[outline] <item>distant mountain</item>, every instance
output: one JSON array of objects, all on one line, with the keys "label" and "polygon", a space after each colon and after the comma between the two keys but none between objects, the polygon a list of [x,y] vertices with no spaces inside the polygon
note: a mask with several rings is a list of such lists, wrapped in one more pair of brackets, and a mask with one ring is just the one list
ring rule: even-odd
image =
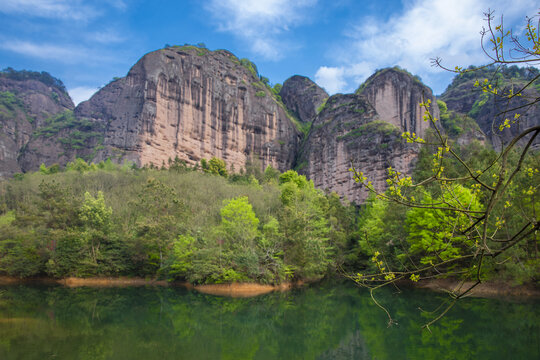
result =
[{"label": "distant mountain", "polygon": [[365,173],[378,191],[383,191],[386,187],[387,168],[391,167],[405,174],[410,174],[413,169],[419,149],[417,145],[405,142],[400,135],[405,131],[413,132],[423,137],[430,123],[423,120],[424,110],[417,105],[423,101],[431,100],[433,105],[431,110],[435,116],[439,116],[439,110],[431,90],[410,74],[398,68],[388,68],[378,72],[366,80],[354,94],[338,94],[330,97],[314,120],[299,156],[298,169],[312,179],[317,187],[334,191],[350,200],[360,203],[364,201],[368,195],[368,191],[353,180],[353,175],[349,170],[352,164],[358,171]]},{"label": "distant mountain", "polygon": [[[504,67],[491,67],[479,69],[472,67],[468,68],[474,71],[464,73],[456,76],[440,98],[447,104],[449,110],[471,117],[475,120],[494,146],[498,147],[503,143],[507,143],[515,136],[529,127],[540,124],[540,103],[537,102],[531,106],[524,106],[540,97],[540,78],[531,84],[522,92],[522,96],[516,96],[509,100],[501,96],[483,92],[480,86],[487,79],[489,85],[499,88],[499,95],[506,94],[512,89],[517,92],[529,84],[540,72],[535,68],[520,68],[516,66]],[[499,128],[506,118],[512,122],[516,121],[510,128],[506,128],[501,132]],[[519,118],[515,119],[515,114],[520,114]],[[535,142],[540,145],[540,138]]]},{"label": "distant mountain", "polygon": [[[51,148],[50,144],[41,143],[37,148],[34,142],[38,130],[50,126],[54,118],[63,114],[69,114],[74,109],[74,105],[62,82],[45,72],[15,71],[11,67],[0,72],[0,176],[6,176],[18,172],[33,170],[50,154],[57,162],[64,160],[60,156],[60,151]],[[34,151],[39,151],[39,159],[37,163],[30,161],[27,156]]]},{"label": "distant mountain", "polygon": [[304,76],[294,75],[285,81],[279,93],[283,102],[290,111],[303,123],[310,123],[317,114],[318,109],[322,106],[329,96],[324,89],[320,87],[310,79]]}]

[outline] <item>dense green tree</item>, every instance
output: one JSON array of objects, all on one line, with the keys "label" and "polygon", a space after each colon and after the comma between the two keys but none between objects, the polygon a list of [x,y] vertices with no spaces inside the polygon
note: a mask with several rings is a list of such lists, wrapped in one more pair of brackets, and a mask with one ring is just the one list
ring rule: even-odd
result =
[{"label": "dense green tree", "polygon": [[173,242],[171,253],[167,260],[168,274],[168,279],[186,279],[188,275],[192,270],[193,266],[192,262],[193,260],[193,255],[195,248],[195,240],[192,236],[184,235],[180,235]]},{"label": "dense green tree", "polygon": [[279,221],[284,239],[284,264],[293,272],[294,276],[303,277],[320,277],[326,272],[329,262],[329,246],[328,241],[329,231],[328,222],[324,215],[323,209],[326,199],[320,191],[315,189],[312,181],[308,181],[303,175],[298,175],[294,170],[289,170],[279,177],[283,209]]},{"label": "dense green tree", "polygon": [[184,206],[174,189],[155,178],[150,178],[145,186],[139,194],[138,198],[137,207],[136,232],[134,242],[131,246],[133,253],[132,255],[136,258],[143,273],[161,270],[168,252],[174,240],[183,232],[186,214]]},{"label": "dense green tree", "polygon": [[[407,213],[408,235],[408,240],[411,245],[409,250],[412,255],[421,255],[420,264],[431,264],[445,262],[449,260],[461,257],[479,245],[474,243],[474,237],[467,236],[466,230],[475,223],[474,213],[481,211],[482,207],[474,192],[460,185],[449,185],[440,198],[433,199],[430,194],[426,194],[422,202],[427,207],[413,207]],[[450,210],[445,210],[444,205],[453,208],[458,207],[467,208],[471,212],[457,212]],[[442,206],[433,206],[438,204]]]},{"label": "dense green tree", "polygon": [[[447,113],[442,105],[441,119],[436,118],[430,100],[418,104],[425,112],[424,121],[429,122],[432,131],[425,140],[409,132],[402,133],[405,140],[425,147],[424,154],[432,154],[430,162],[422,161],[414,180],[391,168],[388,169],[388,191],[377,195],[387,200],[410,208],[407,214],[411,255],[418,255],[423,266],[417,266],[410,256],[408,270],[394,272],[386,267],[379,251],[375,252],[372,260],[377,266],[377,272],[366,276],[357,275],[356,280],[372,290],[404,278],[416,281],[423,276],[438,277],[461,274],[462,279],[473,281],[454,290],[451,294],[453,300],[436,314],[426,327],[441,318],[455,303],[487,278],[487,273],[500,263],[500,258],[508,255],[512,258],[533,243],[538,247],[540,223],[536,209],[540,188],[538,181],[519,191],[513,186],[526,171],[534,175],[538,171],[536,167],[524,168],[525,163],[540,156],[533,146],[539,140],[540,128],[537,124],[525,129],[517,125],[527,110],[538,105],[540,98],[537,92],[527,99],[525,91],[540,81],[540,72],[534,71],[528,81],[520,81],[516,87],[499,83],[499,76],[477,80],[474,85],[481,95],[468,115],[473,116],[490,97],[496,100],[502,112],[493,117],[492,130],[501,132],[513,126],[518,130],[514,138],[498,147],[494,154],[484,150],[482,158],[467,157],[471,151],[461,147],[451,138],[460,134],[472,122],[466,117]],[[538,28],[538,17],[527,18],[527,22],[519,35],[506,30],[503,23],[496,24],[492,11],[485,14],[488,25],[481,33],[483,49],[494,67],[503,68],[509,64],[534,65],[540,60]],[[486,67],[463,69],[464,68],[446,69],[464,76],[481,74]],[[376,193],[375,189],[366,175],[353,169],[355,179]],[[519,218],[506,209],[513,208],[517,202],[531,204],[523,207]],[[526,257],[518,260],[520,264],[539,264],[531,258],[531,253],[521,252]],[[523,97],[525,104],[516,105],[514,99]],[[445,69],[438,57],[433,64]],[[471,147],[473,152],[479,148],[477,143]],[[500,115],[504,121],[497,121]]]},{"label": "dense green tree", "polygon": [[259,220],[256,216],[249,201],[248,197],[244,196],[224,201],[224,205],[220,211],[221,219],[221,224],[220,229],[228,244],[231,248],[245,251],[246,249],[253,248],[255,238],[259,236],[259,229],[258,231]]}]

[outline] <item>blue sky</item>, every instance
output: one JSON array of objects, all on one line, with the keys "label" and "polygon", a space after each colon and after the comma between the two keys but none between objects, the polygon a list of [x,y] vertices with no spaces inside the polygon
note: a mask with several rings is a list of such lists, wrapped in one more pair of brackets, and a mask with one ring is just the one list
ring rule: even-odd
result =
[{"label": "blue sky", "polygon": [[354,91],[376,69],[398,65],[417,75],[439,95],[444,90],[453,76],[430,65],[430,58],[440,57],[451,67],[483,64],[487,61],[480,48],[480,31],[485,23],[483,13],[489,8],[504,16],[505,26],[517,29],[524,24],[525,16],[538,14],[538,2],[529,0],[385,0],[371,1],[357,0],[152,0],[0,0],[0,68],[10,67],[38,71],[46,71],[62,80],[76,103],[90,97],[92,93],[115,77],[125,76],[133,64],[146,53],[161,48],[166,44],[203,43],[210,49],[228,49],[240,57],[247,57],[257,65],[260,73],[270,79],[271,83],[279,83],[296,74],[308,76],[331,93]]}]

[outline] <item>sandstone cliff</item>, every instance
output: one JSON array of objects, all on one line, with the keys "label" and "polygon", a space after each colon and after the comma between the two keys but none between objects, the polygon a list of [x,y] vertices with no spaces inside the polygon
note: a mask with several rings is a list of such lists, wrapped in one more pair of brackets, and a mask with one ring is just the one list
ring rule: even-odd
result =
[{"label": "sandstone cliff", "polygon": [[307,77],[295,75],[285,81],[279,94],[287,108],[297,116],[299,120],[305,123],[311,122],[316,115],[319,108],[329,96],[324,89],[323,89]]},{"label": "sandstone cliff", "polygon": [[300,138],[300,134],[287,114],[258,76],[254,67],[249,61],[239,59],[226,50],[211,51],[191,46],[165,48],[147,54],[133,66],[126,77],[112,82],[97,93],[88,101],[79,105],[75,111],[77,118],[86,118],[95,123],[100,123],[103,129],[103,141],[94,158],[96,162],[110,157],[118,161],[130,160],[139,165],[155,164],[159,166],[177,157],[191,165],[203,158],[217,157],[225,160],[228,166],[238,170],[244,166],[248,157],[259,157],[263,166],[271,165],[281,170],[289,169],[292,165]]},{"label": "sandstone cliff", "polygon": [[413,132],[422,137],[425,135],[425,130],[429,128],[429,122],[422,120],[426,110],[418,105],[431,99],[431,106],[430,111],[433,116],[439,118],[439,110],[431,90],[418,79],[402,69],[396,67],[394,68],[387,68],[379,71],[366,80],[355,93],[364,95],[368,101],[372,104],[382,120],[386,121],[395,125],[403,131]]},{"label": "sandstone cliff", "polygon": [[45,156],[50,155],[57,161],[59,150],[39,147],[40,158],[33,162],[24,161],[25,154],[32,151],[32,142],[37,129],[47,126],[51,118],[66,111],[71,111],[74,106],[62,83],[48,74],[43,72],[16,71],[8,68],[0,73],[0,177],[7,176],[20,172],[37,169]]},{"label": "sandstone cliff", "polygon": [[[219,157],[237,171],[244,166],[248,158],[253,158],[264,167],[271,165],[283,171],[295,166],[320,188],[330,190],[359,203],[367,197],[367,191],[354,182],[349,168],[352,164],[367,175],[379,191],[384,191],[387,168],[391,166],[409,175],[418,151],[417,146],[405,143],[400,136],[404,130],[423,136],[430,123],[423,121],[424,112],[418,104],[430,98],[432,115],[440,118],[448,134],[461,145],[484,140],[484,135],[475,122],[474,117],[486,133],[490,134],[486,119],[492,120],[499,108],[483,95],[469,96],[472,84],[468,78],[457,80],[442,97],[448,101],[441,114],[430,89],[404,70],[397,68],[381,70],[368,79],[354,94],[327,96],[326,92],[306,77],[294,76],[285,81],[278,97],[259,77],[255,65],[224,50],[211,51],[193,46],[174,46],[147,54],[136,63],[125,77],[113,81],[75,109],[61,82],[45,73],[4,71],[0,77],[0,176],[37,169],[41,163],[63,165],[77,156],[95,162],[109,158],[117,162],[129,160],[140,166],[151,164],[159,166],[177,157],[191,165],[203,158]],[[538,105],[521,119],[522,123],[506,131],[510,134],[524,126],[538,124]],[[533,87],[524,94],[538,97],[537,90]],[[299,129],[310,127],[310,131],[304,139]],[[472,117],[461,116],[460,112],[468,113]],[[491,132],[491,140],[497,136]]]},{"label": "sandstone cliff", "polygon": [[[503,143],[507,143],[524,130],[540,124],[540,104],[534,102],[540,98],[540,80],[529,84],[540,72],[534,68],[519,68],[515,66],[498,68],[494,67],[489,67],[456,76],[440,98],[446,102],[448,109],[472,117],[476,121],[493,145],[497,148]],[[484,79],[488,79],[489,83],[498,88],[500,94],[508,93],[510,89],[518,90],[527,87],[519,97],[513,97],[511,100],[483,92],[480,87],[474,85],[477,81],[482,84]],[[514,122],[516,113],[520,117],[511,126],[500,131],[499,126],[507,119]],[[535,144],[540,144],[540,139],[536,139]]]},{"label": "sandstone cliff", "polygon": [[359,171],[363,171],[378,191],[384,191],[386,185],[385,181],[388,167],[392,167],[404,173],[410,173],[419,148],[403,141],[401,137],[401,130],[392,123],[381,120],[374,108],[365,97],[354,94],[338,94],[329,98],[325,106],[315,119],[305,143],[299,159],[298,170],[313,181],[316,187],[333,191],[357,203],[363,202],[368,197],[368,191],[353,180],[353,175],[349,170],[352,164]]}]

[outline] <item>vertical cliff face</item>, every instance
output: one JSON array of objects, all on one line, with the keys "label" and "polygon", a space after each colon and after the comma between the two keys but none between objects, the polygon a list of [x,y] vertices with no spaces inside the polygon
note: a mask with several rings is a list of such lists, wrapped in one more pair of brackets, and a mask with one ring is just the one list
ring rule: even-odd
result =
[{"label": "vertical cliff face", "polygon": [[[41,157],[33,162],[25,160],[25,156],[33,151],[32,143],[37,129],[47,126],[51,117],[73,109],[74,105],[60,81],[45,73],[23,71],[21,72],[9,69],[0,73],[0,177],[9,176],[18,172],[37,169],[41,162]],[[46,148],[40,148],[36,150],[42,155],[50,154],[56,158],[59,152]]]},{"label": "vertical cliff face", "polygon": [[[476,114],[473,113],[479,126],[490,140],[494,147],[500,149],[503,144],[507,144],[518,135],[528,128],[540,125],[540,106],[536,103],[531,103],[540,98],[540,92],[534,88],[530,88],[523,91],[521,97],[514,97],[510,102],[509,100],[491,95],[480,111]],[[503,128],[501,132],[500,127],[504,122],[506,118],[511,121],[510,128]],[[540,138],[537,137],[534,142],[535,146],[540,145]],[[522,145],[531,137],[529,135],[522,140]]]},{"label": "vertical cliff face", "polygon": [[295,75],[285,81],[279,94],[287,108],[297,116],[299,120],[305,123],[311,122],[316,115],[319,108],[329,96],[324,89],[323,89],[307,77]]},{"label": "vertical cliff face", "polygon": [[382,120],[396,125],[400,130],[405,131],[413,132],[422,137],[425,135],[425,130],[430,126],[429,122],[422,120],[426,110],[418,105],[431,99],[431,106],[430,111],[433,116],[439,118],[439,110],[431,90],[410,74],[398,68],[388,68],[379,71],[373,75],[357,90],[357,94],[362,94],[372,104]]},{"label": "vertical cliff face", "polygon": [[75,112],[76,116],[100,123],[104,129],[103,149],[97,151],[95,161],[110,157],[119,160],[131,160],[140,165],[152,164],[159,165],[177,157],[191,165],[203,158],[219,157],[237,170],[243,167],[248,157],[259,157],[264,166],[271,165],[281,170],[287,170],[292,165],[300,138],[300,134],[285,112],[259,78],[250,63],[243,64],[232,54],[224,50],[212,51],[189,47],[172,47],[147,54],[132,68],[126,77],[110,83],[88,101],[78,106]]},{"label": "vertical cliff face", "polygon": [[[480,87],[473,85],[479,79],[497,79],[496,85],[499,89],[499,94],[508,94],[509,89],[523,89],[538,73],[537,69],[519,69],[510,67],[499,70],[489,69],[476,73],[458,75],[441,96],[442,100],[446,102],[448,109],[473,118],[489,140],[497,148],[508,143],[516,136],[526,129],[540,124],[540,106],[533,102],[540,97],[540,79],[532,83],[522,92],[522,96],[513,97],[509,100],[503,96],[497,96],[483,92]],[[511,121],[510,128],[505,128],[501,131],[499,127],[506,119]],[[536,138],[534,145],[540,144],[540,139]],[[527,141],[529,137],[525,137],[522,142]]]},{"label": "vertical cliff face", "polygon": [[353,180],[353,173],[349,171],[351,164],[366,175],[378,191],[384,191],[386,185],[385,181],[388,167],[392,167],[404,173],[410,173],[418,152],[417,147],[402,141],[400,129],[392,123],[381,121],[373,106],[369,103],[365,97],[354,94],[338,94],[329,98],[324,108],[315,119],[312,126],[299,159],[299,171],[313,181],[316,187],[333,191],[357,203],[363,202],[368,197],[368,191]]}]

